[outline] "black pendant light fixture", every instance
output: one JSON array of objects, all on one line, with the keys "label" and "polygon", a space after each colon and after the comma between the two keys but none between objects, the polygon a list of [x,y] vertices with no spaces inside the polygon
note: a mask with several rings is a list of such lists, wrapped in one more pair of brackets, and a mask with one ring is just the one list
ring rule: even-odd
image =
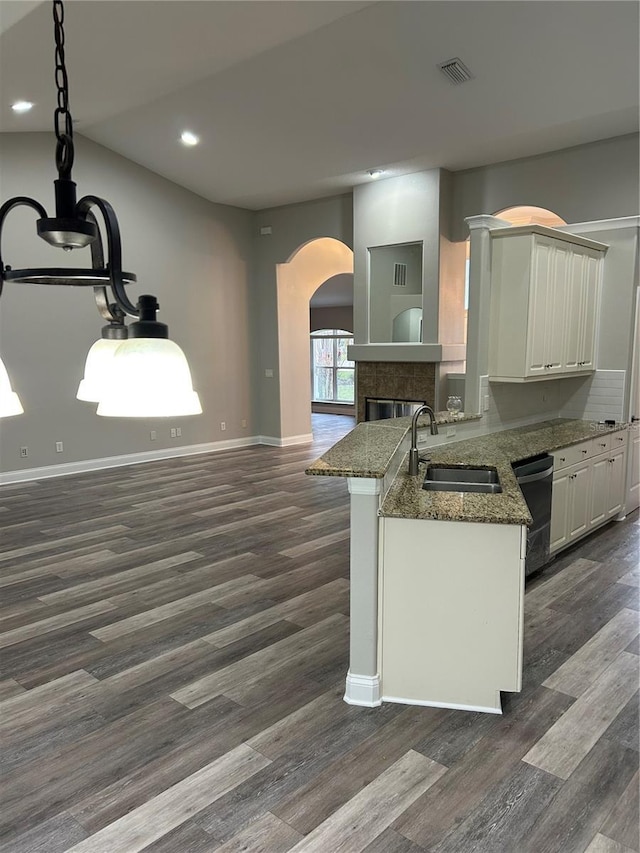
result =
[{"label": "black pendant light fixture", "polygon": [[[19,196],[6,201],[0,208],[0,293],[4,283],[93,287],[97,309],[106,322],[101,337],[90,350],[77,398],[98,403],[97,415],[117,417],[163,417],[199,414],[202,410],[197,393],[192,388],[190,371],[183,351],[168,338],[168,327],[155,319],[159,304],[154,296],[142,295],[134,306],[126,292],[126,286],[136,282],[136,275],[122,270],[120,230],[114,210],[108,202],[96,196],[86,195],[78,201],[72,171],[74,157],[73,126],[69,105],[68,81],[65,59],[64,9],[62,0],[52,0],[55,40],[55,80],[57,92],[54,126],[57,141],[55,159],[59,177],[54,181],[55,216],[49,217],[43,205],[31,198]],[[31,207],[39,215],[36,225],[37,235],[51,245],[66,251],[90,247],[91,268],[37,268],[14,269],[4,263],[2,256],[2,230],[9,211],[21,206]],[[18,395],[12,390],[6,369],[0,358],[0,417],[21,414],[22,408]],[[105,263],[103,240],[96,213],[100,216],[106,240],[107,258]],[[126,318],[136,320],[127,327]]]}]

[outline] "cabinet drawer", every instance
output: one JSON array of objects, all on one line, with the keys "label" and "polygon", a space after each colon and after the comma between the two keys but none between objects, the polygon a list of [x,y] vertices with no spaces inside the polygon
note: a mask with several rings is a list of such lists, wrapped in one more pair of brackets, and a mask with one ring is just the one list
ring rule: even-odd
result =
[{"label": "cabinet drawer", "polygon": [[609,433],[602,433],[592,440],[593,443],[596,449],[594,455],[604,454],[611,450],[612,440],[613,436]]},{"label": "cabinet drawer", "polygon": [[611,441],[610,448],[612,450],[618,450],[627,446],[628,433],[626,429],[612,433],[609,437]]},{"label": "cabinet drawer", "polygon": [[588,441],[555,451],[552,455],[554,459],[554,469],[559,470],[575,464],[591,457],[597,452],[593,440]]}]

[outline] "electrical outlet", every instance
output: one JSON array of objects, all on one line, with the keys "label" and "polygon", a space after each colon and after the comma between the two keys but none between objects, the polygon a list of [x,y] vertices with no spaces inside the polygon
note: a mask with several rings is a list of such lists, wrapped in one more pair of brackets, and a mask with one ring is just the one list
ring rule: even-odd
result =
[{"label": "electrical outlet", "polygon": [[268,378],[273,378],[274,373],[273,370],[273,369],[268,368],[266,369],[265,370],[265,377]]},{"label": "electrical outlet", "polygon": [[20,456],[23,458],[28,457],[28,448],[29,447],[25,446],[20,448]]},{"label": "electrical outlet", "polygon": [[488,413],[490,406],[490,399],[489,395],[484,395],[484,401],[483,410]]},{"label": "electrical outlet", "polygon": [[64,448],[63,443],[62,441],[57,441],[55,446],[57,454],[63,452]]},{"label": "electrical outlet", "polygon": [[176,428],[171,428],[170,431],[170,436],[171,438],[175,438],[176,436]]},{"label": "electrical outlet", "polygon": [[241,423],[241,427],[244,428],[248,427],[247,426],[247,421],[246,419],[242,419]]},{"label": "electrical outlet", "polygon": [[150,439],[151,441],[155,441],[157,437],[157,435],[156,430],[151,430],[150,433]]},{"label": "electrical outlet", "polygon": [[176,430],[176,435],[177,437],[181,437],[182,436],[182,432],[180,427],[177,427]]},{"label": "electrical outlet", "polygon": [[456,429],[455,426],[448,426],[446,430],[446,437],[449,438],[455,437],[456,433]]},{"label": "electrical outlet", "polygon": [[226,424],[224,421],[220,423],[220,427],[221,431],[225,431],[226,429]]}]

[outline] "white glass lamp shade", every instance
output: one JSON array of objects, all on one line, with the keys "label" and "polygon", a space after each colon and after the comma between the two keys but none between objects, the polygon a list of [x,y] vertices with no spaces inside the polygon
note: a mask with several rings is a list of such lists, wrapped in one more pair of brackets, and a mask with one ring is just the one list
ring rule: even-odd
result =
[{"label": "white glass lamp shade", "polygon": [[124,341],[120,339],[99,339],[93,344],[88,353],[84,370],[84,376],[79,385],[76,397],[80,400],[99,403],[112,380],[111,375],[113,367],[113,360],[116,350]]},{"label": "white glass lamp shade", "polygon": [[134,338],[121,342],[112,360],[111,380],[98,405],[97,415],[109,417],[170,417],[200,414],[202,410],[198,395],[193,389],[190,371],[185,355],[179,346],[166,338]]},{"label": "white glass lamp shade", "polygon": [[24,412],[21,402],[18,396],[12,389],[8,373],[2,359],[0,359],[0,418],[18,415]]}]

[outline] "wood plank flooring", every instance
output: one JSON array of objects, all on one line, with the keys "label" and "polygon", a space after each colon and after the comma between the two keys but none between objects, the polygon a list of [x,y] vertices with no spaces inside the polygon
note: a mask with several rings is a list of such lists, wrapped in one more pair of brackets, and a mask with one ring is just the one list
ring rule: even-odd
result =
[{"label": "wood plank flooring", "polygon": [[348,658],[349,566],[349,500],[344,480],[305,477],[304,467],[353,426],[350,418],[314,415],[314,444],[284,449],[256,447],[9,486],[0,489],[2,548],[0,555],[0,718],[2,774],[1,853],[289,853],[627,853],[638,850],[638,514],[611,524],[563,554],[527,587],[524,685],[521,694],[504,694],[504,716],[386,704],[377,710],[352,707],[342,701]]}]

